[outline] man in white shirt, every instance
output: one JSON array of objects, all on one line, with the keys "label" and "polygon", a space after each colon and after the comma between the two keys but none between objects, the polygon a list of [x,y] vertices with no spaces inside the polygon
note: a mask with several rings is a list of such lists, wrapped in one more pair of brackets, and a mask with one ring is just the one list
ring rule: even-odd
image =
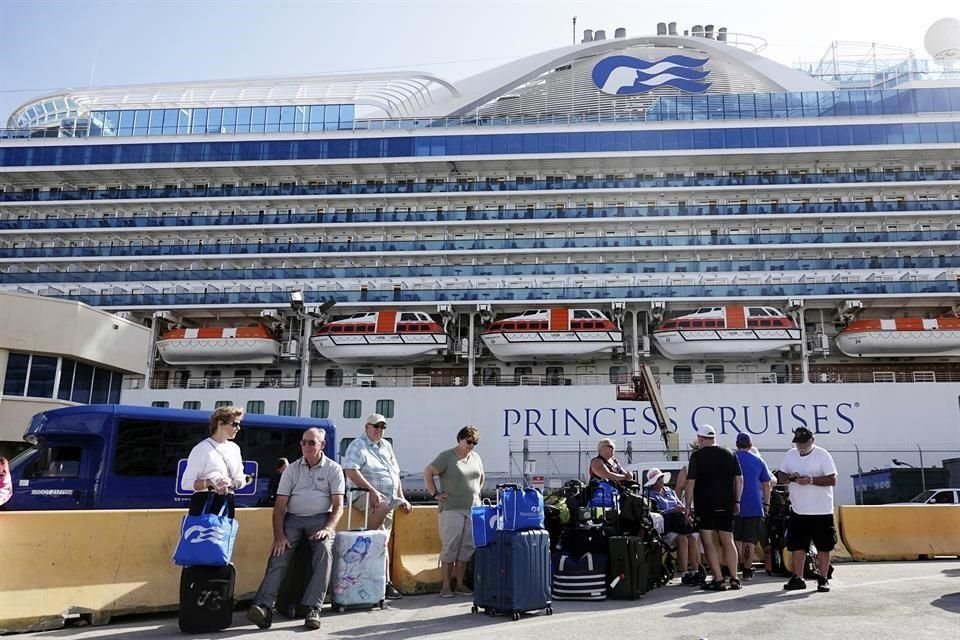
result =
[{"label": "man in white shirt", "polygon": [[791,506],[788,523],[787,547],[792,553],[792,565],[794,574],[784,586],[784,590],[801,590],[807,588],[803,576],[806,555],[811,541],[816,546],[819,574],[817,592],[830,592],[829,579],[830,557],[837,540],[834,518],[833,488],[836,484],[837,470],[832,456],[824,449],[814,444],[815,439],[812,432],[803,426],[794,431],[793,441],[795,448],[788,451],[778,473],[781,482],[789,482],[789,495]]}]

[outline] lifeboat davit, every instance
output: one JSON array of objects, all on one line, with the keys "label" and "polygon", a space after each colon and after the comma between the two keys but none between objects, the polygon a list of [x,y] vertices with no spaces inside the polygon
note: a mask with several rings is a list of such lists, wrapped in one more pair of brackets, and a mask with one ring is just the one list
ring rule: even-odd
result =
[{"label": "lifeboat davit", "polygon": [[892,356],[909,357],[960,355],[960,318],[944,318],[928,319],[909,317],[892,319],[866,319],[853,321],[839,333],[836,339],[837,347],[845,354],[852,357],[888,357]]},{"label": "lifeboat davit", "polygon": [[695,360],[721,358],[746,358],[767,356],[788,350],[791,346],[800,344],[800,331],[795,322],[777,309],[770,307],[729,305],[725,306],[702,307],[691,313],[662,322],[652,333],[660,351],[667,357],[674,360]]},{"label": "lifeboat davit", "polygon": [[280,345],[269,329],[262,325],[243,327],[176,328],[162,334],[156,344],[162,360],[171,365],[227,364],[234,363],[266,364],[276,361],[280,352]]},{"label": "lifeboat davit", "polygon": [[447,336],[442,327],[427,314],[422,312],[385,310],[383,311],[358,313],[352,316],[324,324],[312,337],[312,344],[321,355],[330,360],[343,363],[404,362],[429,359],[447,347]]},{"label": "lifeboat davit", "polygon": [[538,359],[553,360],[582,358],[589,355],[612,351],[616,347],[622,344],[623,336],[622,331],[597,309],[575,309],[557,307],[544,309],[528,310],[519,315],[498,320],[481,332],[481,339],[494,356],[501,361],[518,361]]}]

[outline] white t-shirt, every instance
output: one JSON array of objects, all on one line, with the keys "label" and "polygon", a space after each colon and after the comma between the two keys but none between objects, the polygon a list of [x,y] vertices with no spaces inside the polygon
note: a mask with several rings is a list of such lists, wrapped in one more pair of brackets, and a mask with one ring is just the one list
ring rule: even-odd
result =
[{"label": "white t-shirt", "polygon": [[[833,486],[801,485],[793,481],[789,485],[789,495],[792,512],[803,515],[825,515],[834,513]],[[812,477],[836,475],[837,471],[833,458],[826,450],[818,446],[814,445],[810,453],[802,457],[796,447],[788,451],[780,468],[783,473]]]},{"label": "white t-shirt", "polygon": [[218,444],[213,438],[207,438],[195,446],[190,452],[186,468],[181,481],[181,490],[185,492],[193,492],[195,480],[215,480],[222,477],[229,478],[233,489],[242,488],[246,482],[246,478],[243,472],[243,464],[241,451],[238,445],[228,440]]}]

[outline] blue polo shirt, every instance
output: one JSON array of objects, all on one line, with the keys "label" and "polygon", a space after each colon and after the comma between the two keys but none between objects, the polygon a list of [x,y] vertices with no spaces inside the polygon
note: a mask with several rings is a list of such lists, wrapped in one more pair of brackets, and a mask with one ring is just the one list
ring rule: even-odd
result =
[{"label": "blue polo shirt", "polygon": [[743,489],[740,500],[740,517],[763,517],[763,505],[761,483],[772,480],[766,465],[761,457],[748,450],[737,449],[736,455],[740,465],[743,479]]}]

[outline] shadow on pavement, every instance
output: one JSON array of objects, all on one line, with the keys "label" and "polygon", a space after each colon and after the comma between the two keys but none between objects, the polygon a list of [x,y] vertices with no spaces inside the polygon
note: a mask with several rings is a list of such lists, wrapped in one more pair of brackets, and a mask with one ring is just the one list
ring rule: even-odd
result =
[{"label": "shadow on pavement", "polygon": [[931,605],[949,612],[956,613],[960,613],[960,592],[956,592],[958,593],[946,594],[931,602]]}]

